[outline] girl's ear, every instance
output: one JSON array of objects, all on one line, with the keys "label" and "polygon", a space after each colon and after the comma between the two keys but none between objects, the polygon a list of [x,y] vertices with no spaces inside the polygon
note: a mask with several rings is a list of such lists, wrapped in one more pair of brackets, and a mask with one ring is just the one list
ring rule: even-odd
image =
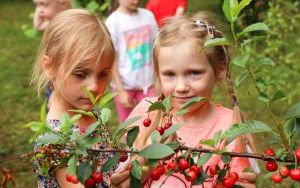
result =
[{"label": "girl's ear", "polygon": [[48,78],[48,80],[51,80],[53,76],[52,72],[53,72],[50,65],[51,65],[51,60],[49,56],[45,55],[43,57],[43,62],[42,66],[43,64],[43,69],[46,74],[46,75]]},{"label": "girl's ear", "polygon": [[223,64],[222,65],[218,67],[217,74],[217,78],[218,80],[222,80],[226,78],[227,65]]}]

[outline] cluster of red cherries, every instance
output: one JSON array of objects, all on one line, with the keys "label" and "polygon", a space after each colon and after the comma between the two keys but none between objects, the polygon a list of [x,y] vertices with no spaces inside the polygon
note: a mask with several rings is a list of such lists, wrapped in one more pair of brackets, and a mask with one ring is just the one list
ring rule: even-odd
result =
[{"label": "cluster of red cherries", "polygon": [[[194,164],[190,165],[189,160],[185,158],[181,158],[179,159],[170,161],[166,163],[160,163],[150,172],[150,176],[152,180],[158,180],[163,175],[171,172],[178,172],[184,175],[186,180],[190,182],[194,182],[202,172],[201,168]],[[235,172],[228,172],[226,176],[222,178],[222,182],[217,182],[214,186],[214,188],[232,188],[238,180],[239,178],[238,174]],[[219,166],[217,165],[215,166],[210,166],[208,170],[209,172],[209,176],[213,178],[215,176],[219,174],[220,170]]]},{"label": "cluster of red cherries", "polygon": [[[278,166],[275,160],[268,160],[266,163],[266,168],[269,172],[273,172],[278,171],[272,175],[272,179],[274,183],[278,183],[282,182],[282,179],[288,177],[288,176],[293,180],[299,182],[300,182],[300,168],[298,167],[289,169],[287,166],[280,166],[282,167],[278,170]],[[264,154],[268,156],[274,157],[276,155],[273,149],[271,148],[269,148],[264,150]],[[300,161],[300,148],[297,148],[294,154],[296,158],[297,161]]]},{"label": "cluster of red cherries", "polygon": [[[90,177],[86,180],[84,184],[86,188],[91,188],[95,186],[95,184],[101,183],[103,180],[103,174],[100,172],[96,172],[96,171],[92,173]],[[79,181],[77,177],[69,174],[66,175],[66,180],[71,183],[75,184],[79,183]]]},{"label": "cluster of red cherries", "polygon": [[[159,135],[163,135],[166,130],[172,126],[172,122],[171,118],[168,118],[168,121],[164,124],[165,125],[159,126],[155,129],[161,134]],[[143,124],[145,127],[149,127],[151,123],[151,119],[149,118],[147,118],[143,120]]]}]

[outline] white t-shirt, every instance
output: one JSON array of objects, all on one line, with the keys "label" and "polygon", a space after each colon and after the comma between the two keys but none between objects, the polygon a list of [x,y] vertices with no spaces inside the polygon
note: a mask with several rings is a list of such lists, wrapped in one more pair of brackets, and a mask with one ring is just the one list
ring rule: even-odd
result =
[{"label": "white t-shirt", "polygon": [[130,15],[115,11],[106,19],[106,24],[112,36],[114,44],[118,54],[118,68],[119,72],[123,85],[124,89],[128,90],[133,89],[143,90],[145,92],[153,83],[153,75],[152,54],[153,42],[155,34],[157,31],[157,25],[152,12],[142,8],[138,8],[137,14],[133,15]]}]

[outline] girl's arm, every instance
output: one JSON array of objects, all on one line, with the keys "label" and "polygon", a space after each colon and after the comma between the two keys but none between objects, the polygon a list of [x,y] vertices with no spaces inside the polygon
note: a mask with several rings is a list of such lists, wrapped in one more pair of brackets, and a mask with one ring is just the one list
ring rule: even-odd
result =
[{"label": "girl's arm", "polygon": [[251,172],[241,172],[243,173],[239,173],[239,180],[235,183],[242,186],[245,188],[256,188],[256,178],[257,178],[255,173]]},{"label": "girl's arm", "polygon": [[115,88],[121,103],[123,106],[128,108],[133,107],[133,103],[130,99],[128,94],[124,88],[123,87],[122,81],[119,72],[118,67],[118,63],[117,59],[119,58],[116,58],[116,60],[113,66],[113,69],[112,78],[114,82],[116,88]]}]

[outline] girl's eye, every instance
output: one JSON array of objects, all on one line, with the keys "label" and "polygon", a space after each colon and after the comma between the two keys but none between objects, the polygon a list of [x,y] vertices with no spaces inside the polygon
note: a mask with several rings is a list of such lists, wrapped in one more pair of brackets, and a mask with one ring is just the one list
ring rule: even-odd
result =
[{"label": "girl's eye", "polygon": [[76,71],[73,73],[77,78],[84,79],[86,78],[88,74],[84,72],[80,71]]},{"label": "girl's eye", "polygon": [[175,76],[176,75],[172,72],[166,72],[162,73],[163,76],[169,78],[171,78]]},{"label": "girl's eye", "polygon": [[190,70],[189,75],[194,77],[197,76],[201,75],[203,72],[202,71],[194,70],[192,71],[191,72]]},{"label": "girl's eye", "polygon": [[101,78],[106,78],[110,76],[110,73],[105,71],[103,72],[101,72],[99,76]]}]

